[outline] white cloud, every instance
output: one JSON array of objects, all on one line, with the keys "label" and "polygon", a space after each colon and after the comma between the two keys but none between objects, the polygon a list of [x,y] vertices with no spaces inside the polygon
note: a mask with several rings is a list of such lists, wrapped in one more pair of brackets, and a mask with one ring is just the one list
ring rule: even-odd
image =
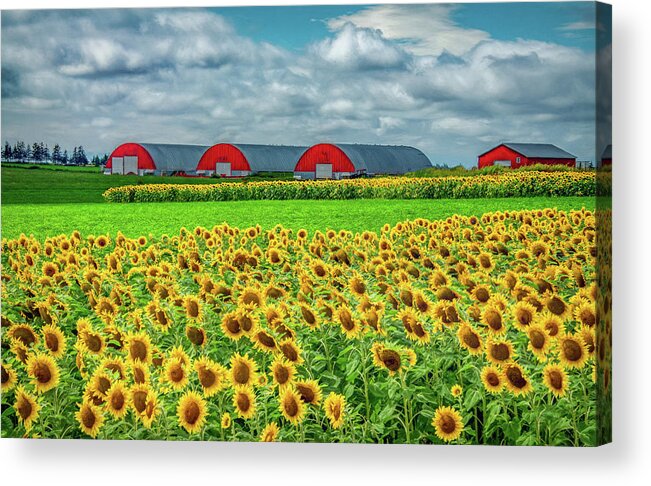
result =
[{"label": "white cloud", "polygon": [[488,33],[477,29],[464,28],[455,23],[450,17],[456,7],[448,4],[431,4],[429,5],[383,5],[370,7],[359,11],[353,14],[331,19],[328,23],[329,27],[335,31],[340,29],[347,23],[351,23],[359,27],[366,28],[379,29],[386,39],[399,41],[403,48],[415,54],[436,56],[446,51],[456,55],[462,55],[480,42],[489,38]]},{"label": "white cloud", "polygon": [[590,21],[576,21],[578,22],[573,22],[562,25],[559,29],[565,31],[584,30],[595,29],[595,23]]}]

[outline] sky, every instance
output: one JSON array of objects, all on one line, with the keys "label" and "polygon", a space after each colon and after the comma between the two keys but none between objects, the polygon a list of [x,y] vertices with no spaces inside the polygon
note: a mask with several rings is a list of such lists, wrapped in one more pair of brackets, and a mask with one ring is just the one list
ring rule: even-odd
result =
[{"label": "sky", "polygon": [[595,64],[610,60],[610,33],[596,23],[593,2],[446,4],[201,8],[183,9],[21,10],[3,11],[1,39],[2,141],[39,141],[68,148],[82,144],[88,154],[104,154],[126,141],[180,143],[211,145],[218,142],[310,145],[321,142],[400,144],[419,147],[436,164],[476,166],[477,155],[504,141],[553,143],[585,160],[595,160]]}]

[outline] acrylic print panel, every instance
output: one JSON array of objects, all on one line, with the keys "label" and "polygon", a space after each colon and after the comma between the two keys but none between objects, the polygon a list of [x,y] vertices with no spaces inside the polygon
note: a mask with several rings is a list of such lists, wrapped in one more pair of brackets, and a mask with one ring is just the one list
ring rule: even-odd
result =
[{"label": "acrylic print panel", "polygon": [[284,7],[2,11],[2,437],[45,438],[593,446],[611,441],[611,149],[610,6],[591,2],[307,6]]}]

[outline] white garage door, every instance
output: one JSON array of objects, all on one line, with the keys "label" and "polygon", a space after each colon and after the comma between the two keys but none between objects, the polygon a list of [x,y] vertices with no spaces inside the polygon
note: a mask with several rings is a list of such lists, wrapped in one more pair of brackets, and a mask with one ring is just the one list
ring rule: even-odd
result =
[{"label": "white garage door", "polygon": [[316,179],[333,179],[332,164],[316,164],[316,170],[315,175]]},{"label": "white garage door", "polygon": [[138,174],[138,156],[124,156],[124,164],[123,168],[124,174]]},{"label": "white garage door", "polygon": [[217,163],[216,164],[216,174],[218,174],[222,176],[230,177],[231,175],[231,166],[230,162],[219,162]]},{"label": "white garage door", "polygon": [[494,166],[495,165],[506,167],[511,167],[511,161],[509,160],[497,160],[494,162]]},{"label": "white garage door", "polygon": [[124,158],[122,157],[113,157],[112,160],[112,173],[115,174],[123,174],[124,172]]}]

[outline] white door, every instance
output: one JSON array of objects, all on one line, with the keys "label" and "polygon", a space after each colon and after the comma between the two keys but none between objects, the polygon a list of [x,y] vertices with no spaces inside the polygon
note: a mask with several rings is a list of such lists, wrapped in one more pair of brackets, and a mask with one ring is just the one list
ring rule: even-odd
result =
[{"label": "white door", "polygon": [[217,162],[216,165],[216,174],[227,177],[231,177],[231,166],[230,162]]},{"label": "white door", "polygon": [[512,164],[510,160],[496,160],[494,163],[494,165],[496,165],[510,168]]},{"label": "white door", "polygon": [[333,177],[332,164],[316,164],[316,168],[315,175],[316,179],[332,179]]},{"label": "white door", "polygon": [[115,174],[124,174],[124,158],[122,157],[113,157],[112,160],[112,173]]},{"label": "white door", "polygon": [[124,174],[138,174],[138,156],[124,156],[123,170]]}]

